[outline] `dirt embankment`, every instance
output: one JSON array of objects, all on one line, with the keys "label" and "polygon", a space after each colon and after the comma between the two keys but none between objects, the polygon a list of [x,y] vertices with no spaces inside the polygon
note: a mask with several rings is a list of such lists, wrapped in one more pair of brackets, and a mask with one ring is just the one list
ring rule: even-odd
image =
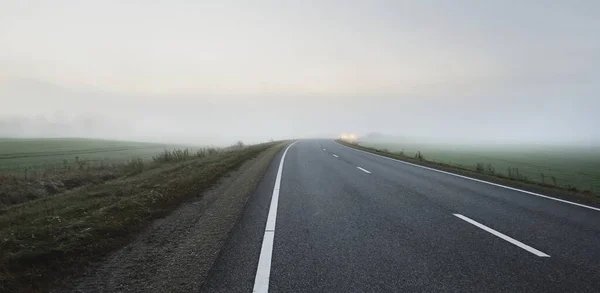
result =
[{"label": "dirt embankment", "polygon": [[273,158],[285,144],[280,144],[267,150],[257,157],[245,163],[237,170],[222,178],[216,186],[190,202],[186,202],[166,217],[155,221],[128,245],[113,253],[103,260],[90,266],[87,271],[69,280],[65,286],[51,292],[189,292],[198,291],[228,237],[233,226],[243,210],[249,195],[261,179]]}]

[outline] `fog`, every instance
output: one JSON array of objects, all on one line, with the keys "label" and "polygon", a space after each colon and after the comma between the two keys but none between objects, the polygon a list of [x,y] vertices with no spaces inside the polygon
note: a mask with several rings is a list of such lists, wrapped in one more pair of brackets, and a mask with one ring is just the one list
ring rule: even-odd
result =
[{"label": "fog", "polygon": [[345,131],[364,135],[375,132],[393,136],[426,138],[433,141],[471,143],[535,143],[600,145],[600,3],[593,1],[531,1],[516,4],[505,1],[251,1],[62,1],[0,1],[0,137],[86,137],[176,143],[223,144],[241,140],[252,142],[292,138],[335,137]]}]

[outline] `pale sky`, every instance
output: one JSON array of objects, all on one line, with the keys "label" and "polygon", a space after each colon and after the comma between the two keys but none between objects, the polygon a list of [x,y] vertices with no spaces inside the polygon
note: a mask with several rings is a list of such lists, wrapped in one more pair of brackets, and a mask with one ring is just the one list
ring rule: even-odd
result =
[{"label": "pale sky", "polygon": [[582,142],[600,142],[600,1],[228,1],[14,1],[0,0],[0,124],[0,136],[87,136],[111,138],[192,141],[239,138],[253,140],[334,135],[343,132],[367,133],[372,131],[405,136],[422,136],[450,140]]}]

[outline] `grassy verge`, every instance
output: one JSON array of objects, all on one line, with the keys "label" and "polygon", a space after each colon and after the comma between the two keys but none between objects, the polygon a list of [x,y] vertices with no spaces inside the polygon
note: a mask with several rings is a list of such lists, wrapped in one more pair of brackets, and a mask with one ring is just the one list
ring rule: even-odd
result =
[{"label": "grassy verge", "polygon": [[510,174],[511,176],[495,173],[492,167],[482,164],[478,164],[472,169],[427,160],[425,156],[419,152],[413,157],[407,156],[402,152],[395,153],[375,148],[363,146],[353,143],[337,140],[337,142],[343,145],[368,152],[436,169],[457,174],[500,184],[547,195],[592,204],[600,204],[600,197],[588,190],[582,191],[572,187],[549,184],[529,180],[524,176],[520,176],[517,171]]},{"label": "grassy verge", "polygon": [[0,292],[35,292],[46,291],[62,277],[128,243],[132,237],[152,220],[166,215],[184,201],[197,196],[217,182],[220,177],[235,169],[248,160],[255,157],[276,144],[270,143],[245,147],[231,148],[209,156],[205,156],[198,154],[185,161],[157,165],[150,169],[142,168],[140,172],[131,172],[125,176],[99,184],[89,184],[52,196],[48,196],[8,207],[0,210]]},{"label": "grassy verge", "polygon": [[[243,144],[238,144],[225,148],[204,147],[193,150],[188,148],[171,150],[165,149],[161,152],[156,151],[152,157],[135,156],[131,158],[108,164],[95,164],[86,157],[76,156],[74,160],[57,165],[52,165],[45,169],[39,169],[27,173],[27,167],[22,174],[5,173],[0,175],[0,209],[13,205],[18,204],[52,195],[56,195],[71,189],[92,184],[100,184],[124,176],[131,176],[169,164],[180,163],[199,158],[203,158],[230,151],[243,148]],[[0,164],[4,163],[0,158]]]},{"label": "grassy verge", "polygon": [[484,169],[485,173],[503,174],[508,177],[521,177],[530,181],[571,188],[575,188],[581,191],[588,190],[592,193],[600,191],[600,146],[582,144],[578,145],[541,144],[476,144],[429,142],[421,141],[417,139],[388,138],[386,139],[362,139],[358,144],[362,146],[369,147],[393,153],[403,153],[408,156],[412,156],[419,151],[424,154],[427,160],[473,170]]}]

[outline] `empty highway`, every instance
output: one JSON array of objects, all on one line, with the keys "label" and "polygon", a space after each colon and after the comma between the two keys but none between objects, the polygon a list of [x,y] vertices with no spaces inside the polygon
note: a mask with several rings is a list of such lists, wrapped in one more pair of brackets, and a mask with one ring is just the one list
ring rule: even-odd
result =
[{"label": "empty highway", "polygon": [[205,292],[343,292],[600,292],[600,210],[594,207],[573,204],[435,171],[352,149],[329,140],[300,140],[277,156],[248,202],[245,210],[201,290]]}]

